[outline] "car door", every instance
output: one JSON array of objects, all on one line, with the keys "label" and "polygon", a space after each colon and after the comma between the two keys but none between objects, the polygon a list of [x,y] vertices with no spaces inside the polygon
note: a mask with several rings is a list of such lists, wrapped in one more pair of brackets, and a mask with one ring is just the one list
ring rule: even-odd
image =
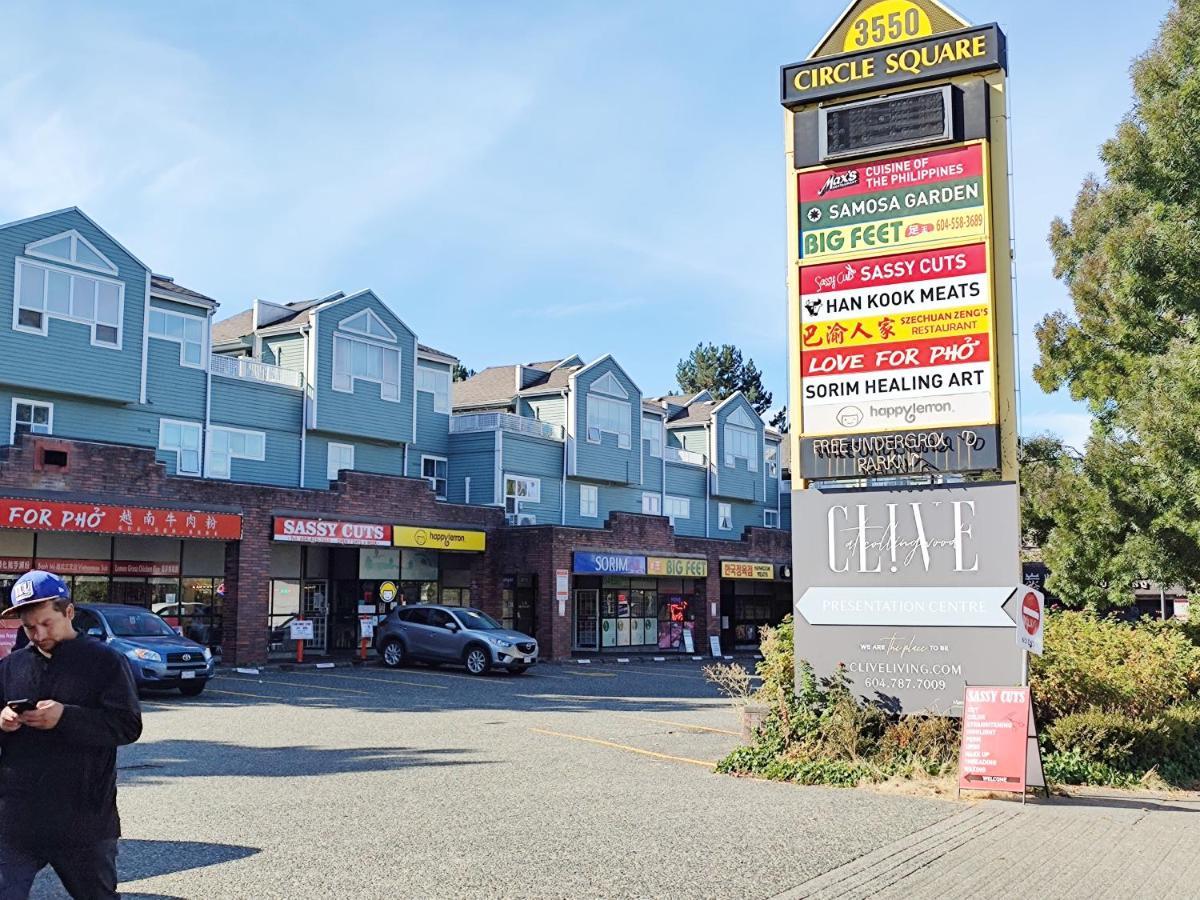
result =
[{"label": "car door", "polygon": [[[73,621],[73,627],[77,633],[87,634],[91,631],[94,636],[98,636],[104,639],[105,631],[97,615],[91,611],[77,607]],[[99,636],[94,633],[99,631]]]},{"label": "car door", "polygon": [[397,616],[401,635],[410,656],[417,658],[426,658],[430,656],[430,644],[429,609],[417,608],[402,611]]},{"label": "car door", "polygon": [[[429,652],[432,658],[449,661],[454,661],[461,658],[461,639],[460,635],[461,627],[448,611],[440,609],[428,609],[430,626],[428,630],[429,646]],[[447,625],[454,625],[453,629]]]}]

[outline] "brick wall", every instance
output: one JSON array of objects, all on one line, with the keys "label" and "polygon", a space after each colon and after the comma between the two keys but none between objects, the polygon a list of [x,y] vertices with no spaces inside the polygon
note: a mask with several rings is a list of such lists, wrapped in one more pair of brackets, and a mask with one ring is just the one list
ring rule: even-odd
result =
[{"label": "brick wall", "polygon": [[[49,439],[25,435],[17,446],[0,452],[0,493],[36,493],[49,499],[78,499],[105,504],[161,505],[241,513],[243,517],[243,540],[226,544],[225,649],[228,662],[250,664],[266,661],[270,550],[273,515],[290,514],[362,521],[470,528],[487,531],[488,551],[475,559],[472,568],[472,602],[495,616],[501,613],[501,578],[508,573],[537,575],[537,635],[544,657],[562,658],[571,655],[572,603],[559,617],[555,595],[555,572],[571,569],[574,550],[705,558],[709,563],[702,608],[696,610],[697,652],[704,652],[707,636],[720,634],[720,562],[724,559],[782,563],[790,562],[790,534],[772,529],[748,528],[740,542],[674,536],[666,518],[614,512],[602,528],[569,528],[558,526],[506,527],[501,508],[455,505],[438,502],[425,480],[345,471],[329,491],[288,488],[168,476],[152,450],[125,446]],[[39,465],[46,447],[67,452],[66,468]]]}]

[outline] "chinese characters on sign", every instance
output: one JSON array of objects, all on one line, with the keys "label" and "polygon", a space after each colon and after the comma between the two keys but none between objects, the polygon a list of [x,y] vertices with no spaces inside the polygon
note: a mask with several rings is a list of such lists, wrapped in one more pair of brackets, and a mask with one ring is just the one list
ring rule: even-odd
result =
[{"label": "chinese characters on sign", "polygon": [[219,540],[239,540],[241,536],[241,516],[237,514],[39,500],[0,498],[0,527],[34,530],[138,535]]}]

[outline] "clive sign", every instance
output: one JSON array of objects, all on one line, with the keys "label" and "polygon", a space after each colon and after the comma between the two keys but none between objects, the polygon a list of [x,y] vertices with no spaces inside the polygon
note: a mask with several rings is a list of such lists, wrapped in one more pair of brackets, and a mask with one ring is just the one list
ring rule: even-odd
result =
[{"label": "clive sign", "polygon": [[797,659],[806,659],[821,676],[843,665],[857,694],[903,712],[959,715],[966,684],[1019,682],[1022,658],[1014,649],[1016,586],[1020,582],[1017,486],[1007,483],[991,483],[959,487],[915,488],[891,491],[804,491],[794,494],[793,559],[797,580],[795,612]]}]

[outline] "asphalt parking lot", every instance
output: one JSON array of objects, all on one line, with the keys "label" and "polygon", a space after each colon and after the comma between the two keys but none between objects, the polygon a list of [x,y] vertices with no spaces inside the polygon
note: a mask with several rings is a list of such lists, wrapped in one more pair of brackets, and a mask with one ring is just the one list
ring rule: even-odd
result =
[{"label": "asphalt parking lot", "polygon": [[[167,695],[145,701],[145,736],[120,754],[120,800],[125,833],[119,866],[126,898],[790,897],[1184,896],[1200,877],[1200,856],[1184,854],[1185,865],[1163,866],[1165,852],[1200,841],[1200,803],[1149,804],[1118,799],[1021,805],[1002,801],[970,804],[859,791],[800,787],[715,775],[712,764],[738,742],[738,715],[701,676],[698,663],[543,665],[522,676],[495,674],[478,680],[459,670],[356,668],[223,674],[198,699]],[[33,893],[39,899],[66,896],[45,873]]]},{"label": "asphalt parking lot", "polygon": [[[544,665],[522,676],[495,674],[479,680],[456,670],[352,668],[221,675],[198,699],[168,695],[146,700],[143,740],[120,753],[120,802],[125,827],[120,870],[125,896],[207,898],[388,897],[768,897],[891,840],[955,814],[954,804],[739,780],[711,773],[713,763],[737,743],[738,715],[701,676],[697,662],[590,666]],[[59,897],[52,878],[42,877],[34,896]]]}]

